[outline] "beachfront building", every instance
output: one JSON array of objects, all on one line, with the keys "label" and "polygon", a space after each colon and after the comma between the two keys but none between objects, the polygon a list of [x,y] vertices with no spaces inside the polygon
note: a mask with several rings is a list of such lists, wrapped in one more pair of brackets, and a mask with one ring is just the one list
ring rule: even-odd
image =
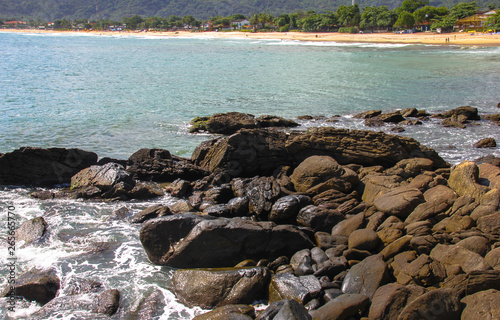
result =
[{"label": "beachfront building", "polygon": [[236,19],[238,20],[231,21],[231,23],[230,25],[234,27],[236,29],[249,28],[250,22],[249,20],[245,19]]},{"label": "beachfront building", "polygon": [[6,28],[25,28],[27,24],[27,23],[23,21],[19,21],[15,20],[16,21],[4,21],[3,23],[3,27]]},{"label": "beachfront building", "polygon": [[467,30],[482,31],[485,27],[485,22],[487,18],[497,13],[496,12],[495,10],[491,10],[491,11],[480,13],[461,19],[457,20],[456,24],[454,27],[455,30]]}]

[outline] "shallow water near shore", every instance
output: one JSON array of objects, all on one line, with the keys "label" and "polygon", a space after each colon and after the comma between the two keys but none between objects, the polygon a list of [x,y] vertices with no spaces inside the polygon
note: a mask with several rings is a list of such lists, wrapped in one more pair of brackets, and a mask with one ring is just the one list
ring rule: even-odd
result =
[{"label": "shallow water near shore", "polygon": [[[125,159],[142,147],[164,148],[179,156],[188,157],[199,143],[214,136],[188,134],[189,121],[196,116],[204,116],[219,112],[240,111],[257,115],[270,114],[293,119],[301,115],[340,116],[335,123],[324,120],[302,121],[300,129],[316,126],[389,131],[391,127],[366,128],[361,120],[351,118],[353,114],[373,109],[388,111],[413,107],[437,113],[465,105],[477,107],[482,115],[499,113],[500,49],[388,44],[356,44],[267,40],[99,36],[52,34],[0,34],[0,78],[0,154],[23,146],[74,147],[96,152],[101,158],[107,156]],[[61,200],[39,201],[29,197],[30,190],[19,188],[2,188],[0,192],[1,218],[5,225],[7,206],[14,206],[19,222],[42,215],[49,225],[49,235],[41,245],[16,248],[18,275],[34,267],[54,267],[62,283],[60,295],[66,295],[68,286],[80,277],[100,281],[106,289],[119,289],[122,295],[121,308],[115,319],[136,308],[141,298],[159,289],[165,297],[161,319],[190,319],[201,310],[181,306],[166,288],[172,269],[151,265],[139,241],[139,227],[124,220],[108,220],[112,213],[124,206],[132,214],[156,203],[169,204],[174,200],[168,196],[146,202],[108,203]],[[499,127],[486,121],[460,129],[442,128],[436,119],[419,126],[406,127],[402,135],[415,138],[423,144],[436,149],[441,156],[452,164],[490,154],[500,155],[499,149],[473,149],[472,144],[481,138],[490,137],[500,140]],[[35,303],[22,305],[19,301],[15,313],[8,314],[11,319],[32,319],[31,314],[40,308]],[[60,314],[53,314],[50,319],[74,319],[70,310],[60,310]],[[7,264],[7,247],[2,241],[0,259],[2,266]],[[7,283],[7,269],[0,269],[0,287]],[[5,301],[0,301],[0,308],[5,316]],[[101,253],[92,253],[97,246]]]}]

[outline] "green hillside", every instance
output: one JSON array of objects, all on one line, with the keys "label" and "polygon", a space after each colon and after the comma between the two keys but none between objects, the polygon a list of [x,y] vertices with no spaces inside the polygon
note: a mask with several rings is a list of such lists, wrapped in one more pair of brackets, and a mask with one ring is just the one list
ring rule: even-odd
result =
[{"label": "green hillside", "polygon": [[[198,19],[202,19],[219,15],[226,16],[237,14],[250,15],[262,12],[267,12],[275,16],[284,13],[313,10],[317,12],[323,12],[328,10],[335,11],[339,5],[350,5],[352,0],[0,0],[0,18],[14,18],[37,19],[45,21],[52,21],[58,19],[85,19],[96,20],[103,19],[120,20],[124,17],[139,15],[143,17],[150,17],[154,16],[167,17],[172,15],[181,16],[191,15]],[[402,0],[356,0],[360,7],[386,5],[391,9],[401,6]],[[430,0],[430,6],[445,6],[450,8],[461,1],[455,0]],[[500,6],[500,0],[477,0],[479,7],[486,7],[490,5]]]}]

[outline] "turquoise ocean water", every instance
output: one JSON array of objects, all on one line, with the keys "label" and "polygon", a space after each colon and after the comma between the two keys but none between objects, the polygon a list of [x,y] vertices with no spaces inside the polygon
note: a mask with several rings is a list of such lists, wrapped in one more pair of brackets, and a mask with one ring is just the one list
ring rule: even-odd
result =
[{"label": "turquoise ocean water", "polygon": [[[477,107],[482,115],[500,112],[496,106],[500,101],[500,48],[379,44],[353,44],[268,40],[173,38],[150,36],[102,36],[55,34],[16,34],[0,33],[0,154],[23,146],[60,147],[76,147],[105,156],[126,159],[139,148],[148,147],[164,148],[179,156],[189,157],[197,144],[213,136],[188,134],[189,121],[196,116],[204,116],[219,112],[240,111],[258,115],[269,114],[292,118],[302,115],[342,116],[337,123],[317,121],[301,122],[301,129],[313,126],[366,129],[361,121],[351,118],[353,114],[373,109],[388,111],[413,107],[433,112],[443,111],[466,105]],[[42,245],[17,248],[18,274],[33,267],[53,267],[62,281],[61,297],[66,294],[65,288],[78,277],[89,278],[102,282],[106,288],[118,288],[122,293],[122,307],[117,319],[136,307],[143,296],[160,289],[164,296],[162,319],[188,319],[201,311],[180,306],[166,288],[172,270],[150,265],[138,239],[139,228],[124,221],[108,221],[107,216],[123,206],[134,213],[154,203],[170,204],[173,200],[167,196],[151,202],[116,203],[110,204],[59,200],[41,202],[30,198],[26,189],[4,187],[0,192],[0,203],[3,224],[7,206],[14,205],[20,221],[43,215],[49,225],[49,237]],[[464,130],[443,128],[434,119],[421,126],[407,127],[403,135],[413,137],[438,151],[451,164],[489,154],[500,156],[500,149],[480,150],[471,147],[480,138],[493,137],[500,143],[500,128],[485,121]],[[17,311],[8,315],[13,319],[29,319],[39,306],[19,303]],[[90,246],[102,242],[112,244],[110,252],[98,256],[86,254]],[[67,308],[54,315],[53,319],[85,319],[86,315],[75,317],[75,311]],[[7,249],[0,244],[0,262],[5,266]],[[6,269],[0,271],[0,286],[6,283]],[[374,130],[390,131],[388,126]]]}]

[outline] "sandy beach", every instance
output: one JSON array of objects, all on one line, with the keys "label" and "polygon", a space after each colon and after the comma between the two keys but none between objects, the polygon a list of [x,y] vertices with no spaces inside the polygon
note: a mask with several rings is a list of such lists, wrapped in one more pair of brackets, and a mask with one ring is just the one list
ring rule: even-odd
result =
[{"label": "sandy beach", "polygon": [[97,35],[139,35],[177,37],[218,38],[239,38],[258,39],[281,40],[314,41],[352,42],[365,43],[384,43],[407,44],[444,45],[473,46],[489,46],[500,47],[500,34],[492,34],[480,33],[470,34],[466,32],[460,32],[439,34],[431,32],[420,32],[412,34],[380,33],[347,34],[339,33],[320,33],[288,32],[284,33],[278,32],[259,32],[255,33],[247,32],[194,32],[188,31],[166,32],[131,32],[123,31],[119,32],[105,31],[58,31],[21,29],[17,30],[13,29],[2,29],[0,32],[43,33],[73,33],[78,34],[85,33],[89,33]]}]

